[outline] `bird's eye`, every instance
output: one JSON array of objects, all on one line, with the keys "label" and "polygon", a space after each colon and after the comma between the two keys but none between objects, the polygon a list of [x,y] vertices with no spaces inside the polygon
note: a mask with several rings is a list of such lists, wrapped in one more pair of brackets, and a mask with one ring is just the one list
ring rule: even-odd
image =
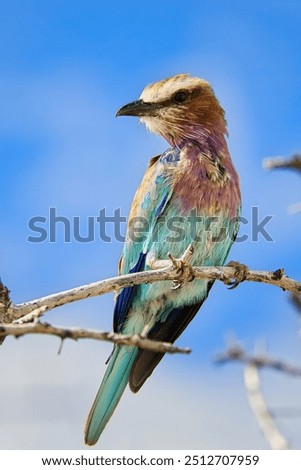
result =
[{"label": "bird's eye", "polygon": [[174,101],[177,103],[182,103],[187,99],[188,93],[184,91],[181,91],[177,92],[174,96]]}]

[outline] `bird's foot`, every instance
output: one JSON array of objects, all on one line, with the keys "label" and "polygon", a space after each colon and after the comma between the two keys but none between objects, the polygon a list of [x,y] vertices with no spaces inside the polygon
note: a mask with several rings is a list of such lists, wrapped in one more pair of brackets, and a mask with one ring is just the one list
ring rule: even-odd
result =
[{"label": "bird's foot", "polygon": [[240,263],[236,261],[231,261],[225,266],[235,268],[233,279],[234,277],[234,280],[229,281],[225,284],[229,285],[228,289],[233,289],[237,287],[242,282],[246,279],[248,272],[248,267],[244,264]]},{"label": "bird's foot", "polygon": [[171,254],[169,252],[168,256],[172,266],[175,271],[175,279],[172,280],[173,284],[172,289],[175,290],[181,288],[184,282],[189,282],[193,281],[195,277],[192,266],[189,263],[192,257],[194,250],[193,246],[190,244],[183,254],[180,258],[176,258]]}]

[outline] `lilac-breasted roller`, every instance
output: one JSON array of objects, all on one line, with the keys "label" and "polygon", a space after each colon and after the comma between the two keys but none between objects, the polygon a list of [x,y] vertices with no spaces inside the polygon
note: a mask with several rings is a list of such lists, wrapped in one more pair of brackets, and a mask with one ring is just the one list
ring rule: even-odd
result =
[{"label": "lilac-breasted roller", "polygon": [[[129,216],[126,239],[119,265],[119,274],[125,274],[167,266],[169,252],[178,259],[189,260],[192,265],[206,266],[223,265],[237,233],[241,202],[239,180],[231,159],[225,138],[227,131],[224,113],[209,83],[204,80],[185,74],[180,74],[147,86],[142,93],[139,99],[124,106],[117,111],[116,116],[138,116],[149,130],[164,137],[170,146],[166,151],[150,160],[148,167],[134,198]],[[180,286],[167,281],[124,288],[118,292],[114,312],[114,331],[126,334],[138,334],[148,328],[148,337],[159,341],[174,342],[194,317],[208,295],[213,282],[208,280],[193,280]],[[111,417],[128,383],[133,393],[138,391],[165,354],[143,350],[133,346],[115,345],[105,374],[87,419],[85,430],[85,442],[89,445],[94,445]],[[134,232],[137,220],[146,222],[143,231]]]}]

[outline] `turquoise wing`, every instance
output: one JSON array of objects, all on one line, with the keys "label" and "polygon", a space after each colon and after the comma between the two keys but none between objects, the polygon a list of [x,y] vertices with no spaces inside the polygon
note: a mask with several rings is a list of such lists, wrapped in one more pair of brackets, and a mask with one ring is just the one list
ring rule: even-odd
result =
[{"label": "turquoise wing", "polygon": [[[169,149],[161,155],[153,158],[150,163],[142,181],[135,195],[129,217],[126,239],[119,265],[119,273],[124,274],[142,271],[146,269],[145,260],[153,241],[156,236],[157,226],[164,211],[169,202],[172,195],[172,171],[176,166],[180,159],[180,150],[176,149]],[[134,298],[141,286],[134,286],[125,288],[119,292],[116,300],[114,312],[114,331],[118,332],[122,331]]]}]

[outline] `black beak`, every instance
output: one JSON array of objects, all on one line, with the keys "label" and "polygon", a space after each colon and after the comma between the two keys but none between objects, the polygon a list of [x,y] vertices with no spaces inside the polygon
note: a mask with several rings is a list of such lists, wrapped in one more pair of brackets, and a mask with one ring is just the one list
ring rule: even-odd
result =
[{"label": "black beak", "polygon": [[144,100],[139,99],[139,100],[134,101],[122,107],[117,111],[115,115],[116,117],[121,116],[143,116],[152,115],[157,107],[154,103],[149,103],[142,101]]}]

